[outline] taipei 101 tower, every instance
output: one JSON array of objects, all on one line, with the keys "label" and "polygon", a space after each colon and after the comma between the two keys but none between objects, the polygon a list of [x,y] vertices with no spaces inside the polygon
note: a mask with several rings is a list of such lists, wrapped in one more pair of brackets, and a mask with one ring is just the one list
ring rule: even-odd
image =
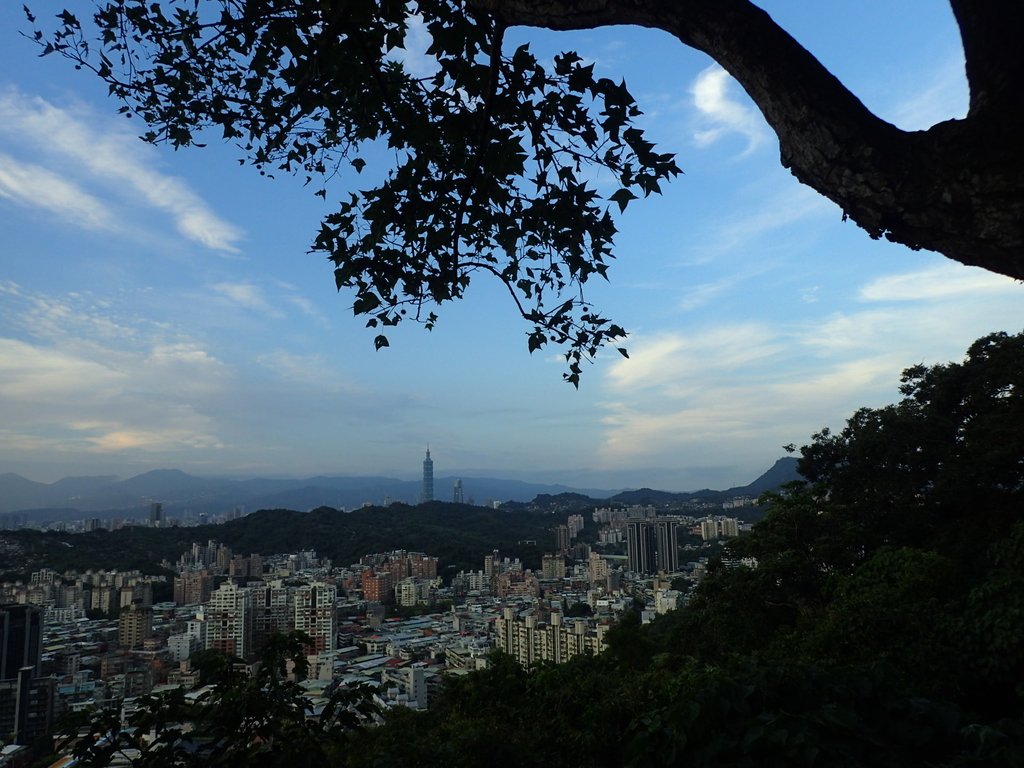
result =
[{"label": "taipei 101 tower", "polygon": [[434,500],[433,462],[430,455],[429,445],[423,463],[423,474],[421,498],[421,502],[428,502]]}]

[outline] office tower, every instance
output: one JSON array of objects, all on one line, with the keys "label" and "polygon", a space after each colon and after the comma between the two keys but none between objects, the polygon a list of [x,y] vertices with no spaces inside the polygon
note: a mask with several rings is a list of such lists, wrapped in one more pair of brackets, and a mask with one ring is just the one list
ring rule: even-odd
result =
[{"label": "office tower", "polygon": [[464,503],[464,494],[462,480],[458,479],[454,481],[453,494],[453,503],[462,504]]},{"label": "office tower", "polygon": [[0,679],[7,680],[17,677],[23,667],[32,667],[34,676],[41,676],[42,633],[43,613],[39,607],[29,604],[2,604],[0,608]]},{"label": "office tower", "polygon": [[678,547],[678,533],[679,523],[675,520],[659,519],[654,524],[656,536],[656,564],[658,570],[672,573],[679,570]]},{"label": "office tower", "polygon": [[28,744],[34,739],[48,732],[52,723],[54,712],[55,682],[53,678],[41,678],[42,631],[43,613],[39,607],[29,604],[0,604],[0,733],[16,744]]},{"label": "office tower", "polygon": [[14,678],[0,680],[0,733],[4,733],[4,742],[22,745],[28,745],[49,733],[53,725],[56,694],[56,677],[34,677],[32,667],[25,667],[17,671]]},{"label": "office tower", "polygon": [[163,503],[155,502],[150,504],[149,513],[149,523],[150,527],[163,527],[164,521]]},{"label": "office tower", "polygon": [[627,543],[628,565],[630,571],[640,574],[647,574],[654,573],[656,568],[655,553],[657,544],[654,527],[649,525],[647,520],[627,520]]},{"label": "office tower", "polygon": [[671,572],[678,571],[678,529],[680,524],[677,519],[629,519],[627,523],[627,551],[629,559],[629,570],[635,573],[646,574],[653,574],[660,570]]},{"label": "office tower", "polygon": [[558,553],[563,553],[567,552],[570,546],[570,531],[567,525],[559,525],[554,528],[555,538],[555,548]]},{"label": "office tower", "polygon": [[422,485],[421,502],[428,502],[434,500],[434,491],[433,462],[430,455],[429,446],[426,451],[426,456],[423,462],[423,476]]}]

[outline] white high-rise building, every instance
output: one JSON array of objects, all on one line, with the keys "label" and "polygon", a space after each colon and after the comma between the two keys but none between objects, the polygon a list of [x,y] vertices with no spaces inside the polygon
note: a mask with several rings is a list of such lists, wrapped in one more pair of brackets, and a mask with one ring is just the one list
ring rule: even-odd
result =
[{"label": "white high-rise building", "polygon": [[253,654],[252,637],[253,616],[252,611],[252,591],[248,588],[239,587],[235,582],[229,580],[212,593],[205,613],[206,621],[206,648],[217,650],[246,660]]},{"label": "white high-rise building", "polygon": [[337,633],[336,608],[337,590],[336,586],[320,582],[315,582],[296,589],[294,595],[294,629],[307,633],[312,638],[315,651],[321,653],[335,650]]}]

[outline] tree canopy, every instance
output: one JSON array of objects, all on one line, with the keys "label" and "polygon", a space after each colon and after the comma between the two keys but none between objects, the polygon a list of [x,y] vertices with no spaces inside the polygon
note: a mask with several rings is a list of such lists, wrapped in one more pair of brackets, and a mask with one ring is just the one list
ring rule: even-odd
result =
[{"label": "tree canopy", "polygon": [[[1024,279],[1024,153],[1016,136],[1024,103],[1019,95],[1024,69],[1012,36],[1024,25],[1024,8],[1012,0],[950,1],[963,41],[971,99],[967,118],[939,123],[926,131],[902,131],[877,117],[765,12],[746,0],[588,0],[584,2],[539,2],[535,0],[209,0],[120,0],[96,3],[91,24],[64,10],[54,31],[33,33],[44,54],[58,52],[102,77],[125,111],[147,122],[146,140],[180,146],[205,142],[212,130],[238,145],[261,173],[297,172],[326,197],[326,181],[340,173],[366,174],[366,186],[344,196],[323,222],[312,248],[333,261],[337,288],[354,290],[353,310],[377,330],[376,346],[387,346],[386,328],[407,319],[434,326],[437,306],[462,296],[475,276],[497,277],[528,324],[530,351],[552,342],[566,347],[568,381],[578,385],[581,361],[626,333],[587,302],[584,291],[589,278],[606,276],[616,230],[612,215],[681,172],[671,154],[657,151],[635,124],[641,111],[624,83],[601,77],[573,51],[542,62],[524,45],[507,51],[505,31],[516,24],[561,30],[625,24],[661,29],[713,58],[743,85],[779,137],[783,163],[797,178],[828,197],[869,234]],[[412,20],[430,36],[428,73],[406,65],[404,58]],[[597,173],[613,181],[611,193],[598,192]]]},{"label": "tree canopy", "polygon": [[485,673],[454,681],[428,713],[390,718],[384,727],[356,735],[355,764],[481,765],[497,740],[519,764],[755,766],[1016,765],[1024,758],[1021,580],[1024,546],[1021,404],[1024,400],[1024,335],[995,334],[975,342],[962,363],[907,369],[902,400],[892,406],[857,411],[839,434],[820,432],[802,451],[801,467],[808,480],[767,497],[769,512],[751,533],[730,541],[731,555],[755,558],[755,567],[713,567],[684,606],[643,627],[633,615],[610,632],[607,653],[524,671],[504,657]]}]

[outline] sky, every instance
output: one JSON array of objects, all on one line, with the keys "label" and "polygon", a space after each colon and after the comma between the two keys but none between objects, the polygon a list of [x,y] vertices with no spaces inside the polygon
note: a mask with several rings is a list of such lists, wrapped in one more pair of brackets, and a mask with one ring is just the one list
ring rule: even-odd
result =
[{"label": "sky", "polygon": [[[903,368],[959,360],[973,340],[992,331],[1020,332],[1024,285],[926,253],[871,239],[827,200],[798,182],[779,164],[777,140],[739,86],[713,62],[661,33],[622,27],[566,34],[514,28],[506,38],[509,49],[527,40],[539,57],[574,48],[604,77],[624,78],[645,113],[640,125],[685,171],[660,196],[633,203],[621,217],[610,281],[588,289],[588,298],[628,332],[628,361],[610,349],[585,368],[579,392],[562,381],[564,362],[556,349],[527,354],[526,327],[498,286],[475,282],[464,302],[445,306],[435,331],[403,326],[390,333],[391,347],[374,352],[372,331],[351,315],[352,296],[336,292],[330,263],[307,250],[329,205],[292,177],[262,178],[230,144],[176,151],[139,142],[141,123],[121,117],[101,82],[57,57],[38,58],[17,2],[0,6],[0,469],[48,483],[67,475],[132,475],[163,467],[206,476],[382,475],[413,479],[429,444],[437,475],[488,475],[607,489],[645,486],[677,491],[745,485],[772,465],[788,443],[806,444],[821,427],[840,428],[855,409],[895,403]],[[962,53],[949,6],[925,0],[820,3],[780,0],[763,6],[881,117],[909,130],[965,114],[967,102]]]}]

